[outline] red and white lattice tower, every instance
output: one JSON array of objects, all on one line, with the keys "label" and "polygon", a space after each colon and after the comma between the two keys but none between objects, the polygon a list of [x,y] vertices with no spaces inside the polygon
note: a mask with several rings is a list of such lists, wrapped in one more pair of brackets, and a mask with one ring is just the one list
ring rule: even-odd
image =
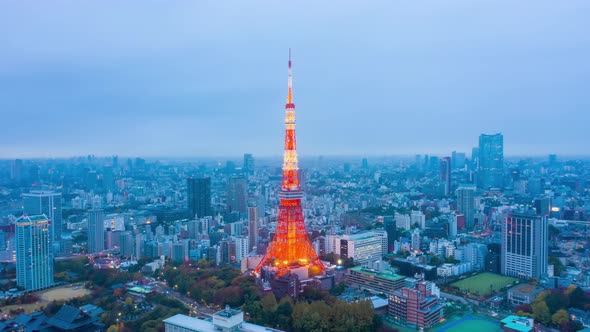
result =
[{"label": "red and white lattice tower", "polygon": [[295,123],[295,108],[292,95],[292,70],[290,50],[289,49],[288,76],[288,94],[285,109],[285,123],[286,129],[285,134],[283,170],[281,190],[279,192],[280,203],[277,228],[274,237],[262,259],[254,271],[258,273],[263,266],[276,267],[278,276],[283,275],[293,268],[305,266],[309,267],[312,274],[324,273],[325,268],[312,246],[305,226],[301,203],[303,193],[300,188],[298,169],[298,160],[296,148]]}]

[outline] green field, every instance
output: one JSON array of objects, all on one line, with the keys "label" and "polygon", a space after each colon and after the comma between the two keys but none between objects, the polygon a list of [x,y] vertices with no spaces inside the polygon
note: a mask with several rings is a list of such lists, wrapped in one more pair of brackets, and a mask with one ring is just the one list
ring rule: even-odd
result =
[{"label": "green field", "polygon": [[481,317],[474,315],[473,316],[461,317],[463,318],[456,317],[446,322],[441,325],[434,328],[433,331],[438,332],[453,332],[476,331],[483,332],[502,331],[499,323],[486,318]]},{"label": "green field", "polygon": [[476,294],[482,295],[491,293],[491,290],[498,291],[502,288],[513,283],[518,279],[513,278],[485,272],[459,281],[452,284],[452,286],[458,287],[459,289],[471,292],[471,293]]}]

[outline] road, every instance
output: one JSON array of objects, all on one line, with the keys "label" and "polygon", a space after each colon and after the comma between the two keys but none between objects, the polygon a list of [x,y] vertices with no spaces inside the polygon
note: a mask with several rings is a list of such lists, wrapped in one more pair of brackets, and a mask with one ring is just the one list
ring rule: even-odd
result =
[{"label": "road", "polygon": [[477,306],[479,306],[479,302],[475,300],[470,299],[455,295],[447,293],[441,291],[440,293],[441,297],[447,298],[453,300],[453,301],[457,301],[468,304],[473,304]]},{"label": "road", "polygon": [[152,283],[153,288],[159,293],[179,301],[186,307],[190,310],[190,315],[196,317],[202,318],[211,317],[215,311],[203,306],[199,304],[191,298],[185,295],[181,294],[175,290],[169,287],[165,282],[160,281],[156,281]]}]

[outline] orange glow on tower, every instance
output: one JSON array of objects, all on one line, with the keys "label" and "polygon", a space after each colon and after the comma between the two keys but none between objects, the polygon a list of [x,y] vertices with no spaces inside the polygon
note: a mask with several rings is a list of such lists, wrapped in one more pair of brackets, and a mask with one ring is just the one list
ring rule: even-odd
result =
[{"label": "orange glow on tower", "polygon": [[279,276],[288,272],[290,268],[304,266],[313,267],[316,272],[324,272],[325,268],[311,245],[304,221],[301,203],[303,193],[300,188],[298,168],[298,160],[296,148],[295,123],[295,106],[293,101],[291,53],[289,49],[288,74],[288,89],[287,102],[285,108],[285,136],[282,183],[279,193],[280,203],[277,227],[274,237],[262,259],[254,271],[258,273],[263,266],[270,266],[278,269]]}]

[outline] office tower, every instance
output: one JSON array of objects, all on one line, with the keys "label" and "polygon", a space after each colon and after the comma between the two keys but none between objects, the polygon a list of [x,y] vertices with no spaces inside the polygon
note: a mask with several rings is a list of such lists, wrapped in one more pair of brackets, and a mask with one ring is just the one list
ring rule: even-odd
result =
[{"label": "office tower", "polygon": [[475,198],[475,194],[476,188],[471,185],[462,185],[456,190],[457,198],[457,208],[461,214],[465,215],[465,228],[468,230],[472,230],[474,226],[474,214]]},{"label": "office tower", "polygon": [[367,231],[349,235],[326,235],[326,253],[333,253],[340,256],[342,259],[353,258],[355,263],[366,265],[375,261],[382,259],[385,249],[387,241],[387,233],[380,231]]},{"label": "office tower", "polygon": [[433,172],[437,172],[440,168],[440,161],[439,157],[435,156],[430,156],[429,161],[428,170],[432,171]]},{"label": "office tower", "polygon": [[115,179],[113,167],[108,167],[108,166],[103,169],[102,180],[102,188],[107,192],[112,191],[110,192],[115,191],[116,188]]},{"label": "office tower", "polygon": [[243,171],[247,174],[251,174],[254,172],[255,164],[254,158],[252,154],[244,154],[243,169]]},{"label": "office tower", "polygon": [[479,139],[479,155],[478,178],[477,188],[486,190],[492,188],[503,189],[504,156],[503,158],[503,134],[496,134],[490,135],[482,134]]},{"label": "office tower", "polygon": [[131,231],[124,231],[119,234],[119,240],[120,256],[125,257],[133,257],[134,255],[134,249],[135,241],[134,243],[133,235]]},{"label": "office tower", "polygon": [[527,279],[534,278],[538,280],[547,273],[548,255],[548,222],[546,216],[537,216],[534,211],[518,211],[507,215],[502,224],[502,247],[501,266],[503,275]]},{"label": "office tower", "polygon": [[52,239],[50,233],[50,220],[45,214],[40,215],[26,215],[20,218],[16,222],[16,255],[17,285],[28,291],[43,289],[53,285],[53,256]]},{"label": "office tower", "polygon": [[265,254],[254,271],[258,274],[263,266],[267,266],[271,269],[276,269],[279,276],[288,273],[293,266],[307,266],[312,274],[319,274],[325,271],[325,267],[318,257],[312,246],[305,226],[301,201],[304,193],[300,190],[298,171],[298,159],[296,150],[295,129],[295,106],[292,99],[292,77],[291,60],[289,55],[288,93],[285,114],[285,127],[284,158],[282,170],[282,180],[281,189],[278,194],[280,202],[277,226],[273,240],[269,245]]},{"label": "office tower", "polygon": [[229,179],[227,190],[227,208],[228,212],[236,212],[241,215],[247,213],[247,183],[245,177],[233,177]]},{"label": "office tower", "polygon": [[197,216],[198,219],[206,216],[212,216],[211,201],[211,178],[193,178],[191,177],[187,179],[187,205],[192,217]]},{"label": "office tower", "polygon": [[23,161],[19,159],[15,159],[11,164],[10,173],[10,179],[16,183],[20,183],[22,180]]},{"label": "office tower", "polygon": [[362,161],[362,166],[361,166],[363,170],[367,170],[368,168],[368,162],[367,158],[363,158]]},{"label": "office tower", "polygon": [[534,206],[537,213],[537,215],[544,216],[549,216],[551,212],[551,197],[545,196],[534,200]]},{"label": "office tower", "polygon": [[395,221],[393,217],[394,216],[384,216],[383,219],[384,228],[387,233],[388,243],[387,248],[388,252],[392,252],[393,251],[394,243],[397,239],[397,229]]},{"label": "office tower", "polygon": [[62,229],[63,225],[62,220],[62,194],[49,191],[32,191],[27,194],[23,194],[24,207],[23,212],[24,215],[39,215],[44,214],[50,219],[49,230],[52,242],[55,251],[55,246],[59,246],[61,239]]},{"label": "office tower", "polygon": [[104,214],[103,210],[96,209],[98,210],[93,209],[88,211],[88,253],[99,253],[105,249],[105,239],[104,218]]},{"label": "office tower", "polygon": [[248,251],[251,252],[253,248],[257,246],[258,240],[258,211],[257,207],[248,207],[248,230],[249,246]]},{"label": "office tower", "polygon": [[450,194],[451,182],[451,158],[447,157],[443,157],[440,162],[440,180],[441,192],[443,196],[446,196]]},{"label": "office tower", "polygon": [[465,161],[466,157],[465,153],[453,151],[452,154],[452,168],[455,169],[463,169],[465,166]]}]

